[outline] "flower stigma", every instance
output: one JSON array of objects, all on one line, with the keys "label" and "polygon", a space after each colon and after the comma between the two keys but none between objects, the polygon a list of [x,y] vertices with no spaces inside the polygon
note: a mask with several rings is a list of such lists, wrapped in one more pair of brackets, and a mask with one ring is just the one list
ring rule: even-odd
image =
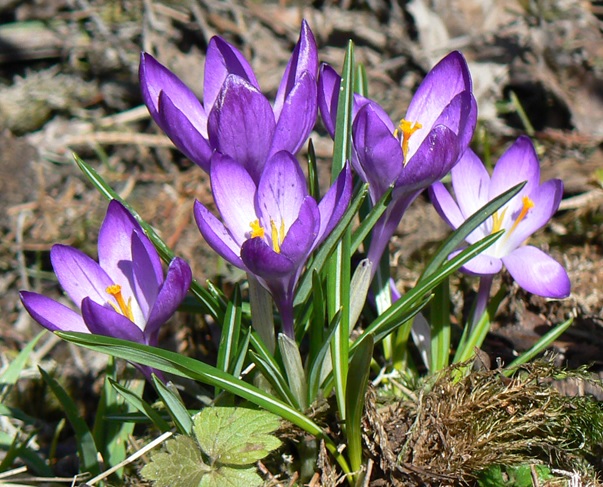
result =
[{"label": "flower stigma", "polygon": [[506,240],[517,227],[522,220],[527,216],[528,212],[531,208],[535,207],[535,203],[527,196],[523,196],[522,201],[523,205],[519,215],[515,220],[512,226],[505,237]]},{"label": "flower stigma", "polygon": [[271,218],[271,238],[273,249],[276,253],[280,253],[280,246],[284,240],[285,234],[285,224],[283,219],[281,221],[280,229],[277,229],[275,222]]},{"label": "flower stigma", "polygon": [[401,118],[398,128],[396,128],[394,132],[394,136],[400,140],[402,148],[403,154],[403,164],[405,167],[408,161],[407,158],[409,147],[409,141],[411,136],[418,130],[422,128],[422,124],[418,122],[411,122]]},{"label": "flower stigma", "polygon": [[126,304],[121,291],[121,286],[117,284],[113,284],[106,288],[106,292],[114,297],[117,303],[117,305],[111,302],[108,303],[115,309],[115,311],[123,315],[129,319],[134,323],[134,317],[132,312],[131,301],[131,296]]},{"label": "flower stigma", "polygon": [[259,220],[260,219],[256,219],[256,220],[251,222],[250,225],[251,229],[252,229],[251,233],[250,238],[254,238],[258,237],[263,238],[265,234],[265,232],[264,228],[260,225]]}]

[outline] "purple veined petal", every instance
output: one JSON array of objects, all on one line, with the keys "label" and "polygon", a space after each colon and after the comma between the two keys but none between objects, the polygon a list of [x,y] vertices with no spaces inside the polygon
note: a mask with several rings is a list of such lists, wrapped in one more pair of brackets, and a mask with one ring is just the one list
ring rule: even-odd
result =
[{"label": "purple veined petal", "polygon": [[458,163],[451,169],[452,177],[452,184],[458,205],[462,213],[464,219],[468,218],[489,201],[489,197],[490,177],[487,170],[482,162],[476,154],[471,149],[467,149],[463,154]]},{"label": "purple veined petal", "polygon": [[177,107],[167,93],[161,92],[159,98],[159,104],[160,110],[158,116],[161,122],[161,126],[165,133],[181,152],[193,162],[200,166],[204,171],[209,172],[209,161],[212,154],[212,150],[207,139],[207,121],[203,127],[195,126],[194,121],[190,116]]},{"label": "purple veined petal", "polygon": [[366,105],[358,112],[353,125],[353,142],[357,153],[359,166],[355,168],[361,177],[366,177],[365,181],[369,183],[369,190],[374,204],[398,177],[403,169],[403,158],[402,149],[399,142],[394,136],[371,105]]},{"label": "purple veined petal", "polygon": [[241,248],[241,258],[249,272],[262,278],[268,281],[279,280],[293,275],[296,270],[295,264],[284,254],[275,252],[261,237],[252,238],[245,242]]},{"label": "purple veined petal", "polygon": [[275,117],[278,121],[285,100],[290,94],[296,84],[305,73],[311,75],[315,80],[318,73],[318,56],[316,42],[311,30],[305,20],[303,19],[299,39],[296,45],[286,68],[275,99],[274,108]]},{"label": "purple veined petal", "polygon": [[222,257],[236,267],[247,270],[240,257],[240,246],[236,243],[227,229],[207,208],[197,201],[195,201],[194,208],[194,217],[201,233],[209,245]]},{"label": "purple veined petal", "polygon": [[229,157],[216,152],[212,159],[211,172],[211,182],[213,195],[224,224],[239,248],[249,237],[252,229],[251,224],[258,219],[255,208],[256,192],[256,185],[246,169]]},{"label": "purple veined petal", "polygon": [[25,308],[32,317],[42,326],[51,331],[68,331],[88,333],[89,332],[81,316],[69,308],[45,296],[36,293],[25,291],[20,291],[20,298]]},{"label": "purple veined petal", "polygon": [[298,216],[288,229],[284,239],[281,243],[280,248],[281,253],[294,263],[298,269],[302,267],[310,253],[315,246],[318,235],[320,223],[320,214],[315,200],[310,196],[306,196],[299,210]]},{"label": "purple veined petal", "polygon": [[[134,230],[132,234],[131,245],[132,252],[131,273],[132,282],[130,284],[134,292],[131,303],[131,307],[136,323],[147,322],[150,311],[157,298],[158,293],[163,281],[163,274],[159,260],[159,257],[154,247],[150,253],[142,241],[147,237],[140,232]],[[154,269],[155,261],[159,262],[159,269],[162,273],[158,281]]]},{"label": "purple veined petal", "polygon": [[550,298],[560,299],[569,296],[571,289],[571,284],[567,273],[563,267],[551,257],[542,251],[532,246],[525,246],[517,249],[502,259],[509,272],[514,279],[522,288],[531,293]]},{"label": "purple veined petal", "polygon": [[440,216],[451,228],[455,230],[465,221],[465,217],[462,213],[457,203],[443,183],[438,181],[431,185],[429,189],[429,193],[431,201],[435,209]]},{"label": "purple veined petal", "polygon": [[[547,224],[558,208],[563,194],[563,184],[561,180],[556,179],[547,181],[532,191],[530,198],[535,205],[528,210],[527,214],[508,235],[505,235],[501,238],[503,247],[510,251],[518,247],[535,232]],[[518,213],[512,216],[516,218],[520,215]],[[511,227],[506,227],[509,232]]]},{"label": "purple veined petal", "polygon": [[[478,255],[461,267],[461,271],[473,275],[490,275],[499,273],[502,269],[502,260],[496,257],[491,256],[486,253],[483,253]],[[460,250],[451,254],[450,258],[456,256],[460,251]]]},{"label": "purple veined petal", "polygon": [[298,152],[305,143],[316,123],[317,114],[316,89],[316,80],[310,73],[304,72],[290,91],[282,106],[282,110],[278,116],[272,144],[271,155],[281,150],[286,150],[294,154]]},{"label": "purple veined petal", "polygon": [[143,331],[141,328],[144,324],[137,325],[124,316],[113,309],[99,304],[93,301],[89,298],[85,298],[82,302],[82,316],[86,325],[90,332],[94,334],[117,338],[132,341],[138,343],[145,343]]},{"label": "purple veined petal", "polygon": [[175,312],[186,296],[192,280],[192,273],[188,264],[182,259],[176,257],[171,262],[168,269],[165,280],[160,290],[156,300],[151,310],[144,333],[147,339],[153,336],[159,329]]},{"label": "purple veined petal", "polygon": [[114,282],[100,266],[97,262],[79,250],[72,247],[59,244],[54,244],[49,255],[56,275],[61,286],[78,308],[85,297],[89,297],[99,303],[105,303],[112,297],[106,292],[107,287],[115,284]]},{"label": "purple veined petal", "polygon": [[208,127],[210,144],[218,151],[231,157],[245,167],[256,181],[258,180],[271,147],[276,125],[272,108],[265,96],[244,79],[230,74],[226,79],[209,117]]},{"label": "purple veined petal", "polygon": [[247,81],[259,91],[260,88],[252,68],[249,63],[241,53],[233,46],[219,36],[214,36],[210,41],[207,50],[204,75],[204,104],[206,112],[210,113],[221,90],[224,82],[229,74],[235,75]]},{"label": "purple veined petal", "polygon": [[282,151],[277,153],[267,161],[258,186],[256,201],[256,211],[268,237],[271,233],[271,227],[273,223],[282,240],[282,234],[287,234],[292,224],[297,218],[305,198],[308,194],[304,175],[298,162],[293,155],[286,151]]},{"label": "purple veined petal", "polygon": [[157,61],[149,53],[142,53],[139,70],[139,76],[143,100],[155,122],[165,131],[167,131],[158,113],[160,109],[159,102],[160,93],[163,92],[170,98],[177,109],[188,116],[199,132],[207,138],[207,114],[197,97],[180,79],[164,66]]},{"label": "purple veined petal", "polygon": [[538,186],[540,179],[540,170],[538,157],[531,141],[528,136],[520,136],[501,156],[497,162],[492,173],[489,198],[492,199],[506,191],[512,187],[524,181],[528,181],[526,185],[516,197],[517,205],[521,208],[521,195],[528,195]]},{"label": "purple veined petal", "polygon": [[339,222],[347,209],[351,200],[353,190],[352,171],[348,162],[340,173],[336,180],[319,203],[318,207],[320,215],[320,228],[316,242],[318,246],[332,231]]},{"label": "purple veined petal", "polygon": [[426,188],[449,172],[460,156],[458,147],[456,143],[457,139],[456,134],[445,126],[439,125],[432,129],[419,148],[403,168],[395,184],[397,190],[405,192],[412,192]]},{"label": "purple veined petal", "polygon": [[471,92],[471,79],[466,61],[460,52],[454,51],[442,59],[426,76],[415,93],[409,105],[405,119],[411,122],[420,122],[424,129],[430,130],[442,112],[455,96],[464,91]]},{"label": "purple veined petal", "polygon": [[318,83],[318,105],[324,125],[331,137],[334,138],[336,122],[336,118],[341,78],[333,68],[326,64],[322,64],[320,68]]}]

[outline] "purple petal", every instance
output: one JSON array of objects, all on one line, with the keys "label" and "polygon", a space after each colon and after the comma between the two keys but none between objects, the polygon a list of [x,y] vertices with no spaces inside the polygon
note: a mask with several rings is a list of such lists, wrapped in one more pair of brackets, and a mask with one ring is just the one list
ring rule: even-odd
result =
[{"label": "purple petal", "polygon": [[306,180],[298,162],[290,152],[282,151],[276,154],[267,161],[259,183],[256,202],[256,211],[267,233],[269,233],[273,221],[279,233],[283,227],[285,235],[298,216],[302,204],[307,194]]},{"label": "purple petal", "polygon": [[237,76],[229,75],[226,79],[214,106],[209,116],[208,130],[210,143],[216,150],[231,157],[246,168],[255,180],[259,178],[271,147],[275,129],[275,122],[272,108],[266,98],[254,87],[248,82]]},{"label": "purple petal", "polygon": [[471,80],[467,64],[461,53],[456,51],[449,54],[438,63],[426,76],[413,96],[405,118],[411,122],[419,122],[429,131],[442,112],[455,96],[464,91],[471,91]]},{"label": "purple petal", "polygon": [[489,197],[491,199],[503,193],[520,182],[527,181],[526,185],[516,197],[519,207],[521,207],[521,195],[529,194],[538,186],[540,178],[540,170],[538,157],[531,141],[527,136],[520,136],[501,156],[496,164],[491,178],[490,193]]},{"label": "purple petal", "polygon": [[31,316],[41,325],[51,331],[70,331],[87,333],[89,332],[81,316],[69,308],[45,296],[36,293],[25,291],[20,291],[20,296],[22,303]]},{"label": "purple petal", "polygon": [[258,219],[255,208],[256,192],[256,186],[246,169],[229,157],[216,152],[212,159],[211,176],[211,182],[213,195],[224,224],[239,248],[248,239],[251,231],[251,223]]},{"label": "purple petal", "polygon": [[313,248],[318,235],[320,220],[320,216],[317,204],[311,196],[307,196],[300,207],[298,217],[293,223],[287,231],[286,235],[280,247],[280,252],[300,268],[301,268]]},{"label": "purple petal", "polygon": [[278,280],[293,274],[296,269],[296,265],[282,253],[275,252],[262,238],[257,237],[250,239],[244,243],[241,249],[241,258],[249,272],[267,280]]},{"label": "purple petal", "polygon": [[526,246],[516,249],[515,251],[503,258],[503,262],[511,275],[524,290],[544,297],[560,299],[569,296],[571,288],[571,284],[567,273],[561,265],[547,254],[536,248],[531,246]]},{"label": "purple petal", "polygon": [[194,209],[194,213],[195,219],[200,231],[204,238],[211,247],[215,251],[226,260],[235,266],[244,270],[247,270],[240,257],[240,246],[236,243],[227,229],[209,210],[199,202],[195,200]]},{"label": "purple petal", "polygon": [[474,214],[475,212],[489,201],[489,197],[490,177],[484,165],[477,155],[471,149],[467,149],[461,157],[459,161],[451,170],[452,176],[452,184],[458,205],[465,219]]},{"label": "purple petal", "polygon": [[65,245],[57,244],[52,247],[50,254],[51,261],[56,275],[61,286],[76,306],[80,306],[84,298],[89,297],[99,303],[106,303],[110,297],[106,290],[108,286],[116,284],[99,265],[98,263],[79,250]]},{"label": "purple petal", "polygon": [[[501,259],[483,253],[476,256],[463,266],[460,268],[463,272],[474,275],[487,275],[496,274],[502,270],[502,263]],[[457,251],[450,256],[453,257],[461,251]]]},{"label": "purple petal", "polygon": [[108,306],[103,306],[87,298],[82,301],[82,315],[85,323],[91,333],[106,336],[127,340],[139,343],[145,343],[143,332],[137,325],[124,316]]},{"label": "purple petal", "polygon": [[318,80],[318,105],[324,125],[331,137],[334,138],[335,131],[338,100],[341,78],[333,68],[326,64],[322,64],[320,68],[320,72]]},{"label": "purple petal", "polygon": [[345,169],[341,171],[333,185],[329,189],[318,205],[320,216],[320,228],[318,236],[316,240],[316,245],[319,245],[331,232],[339,222],[349,205],[351,198],[353,189],[352,172],[349,164],[346,164]]},{"label": "purple petal", "polygon": [[465,221],[465,217],[461,212],[457,203],[451,195],[445,185],[440,182],[435,182],[429,189],[430,198],[435,209],[440,216],[451,228],[455,230]]},{"label": "purple petal", "polygon": [[[133,299],[135,299],[140,308],[142,315],[136,319],[137,323],[147,321],[150,310],[157,297],[159,291],[159,287],[163,281],[163,273],[160,267],[161,275],[157,283],[154,267],[154,263],[160,259],[154,247],[150,253],[143,243],[148,237],[135,230],[132,235],[131,245],[133,258],[131,263],[132,275],[132,280],[131,284],[134,291]],[[132,310],[135,311],[136,307],[132,303]]]},{"label": "purple petal", "polygon": [[316,123],[317,113],[317,104],[316,100],[317,94],[316,80],[310,73],[304,72],[288,94],[279,117],[277,114],[277,120],[271,152],[273,154],[281,150],[287,150],[292,153],[297,153],[305,143]]},{"label": "purple petal", "polygon": [[235,75],[245,80],[259,90],[259,85],[251,66],[241,53],[233,46],[219,36],[215,36],[210,40],[206,55],[204,78],[204,105],[207,113],[210,113],[226,79],[229,74]]},{"label": "purple petal", "polygon": [[211,158],[212,150],[207,139],[207,130],[206,126],[201,130],[193,124],[187,113],[180,110],[173,102],[167,93],[161,92],[159,98],[159,104],[160,110],[158,115],[161,122],[161,126],[165,133],[185,156],[198,165],[207,172],[209,171],[209,159]]},{"label": "purple petal", "polygon": [[395,182],[403,168],[403,160],[402,149],[399,142],[377,113],[372,105],[368,104],[359,110],[353,125],[353,139],[358,158],[359,166],[355,168],[362,178],[369,183],[371,196],[374,204],[381,197],[391,184]]},{"label": "purple petal", "polygon": [[[546,225],[558,208],[563,194],[563,184],[561,180],[556,179],[547,181],[537,188],[530,194],[530,198],[534,204],[534,207],[530,208],[527,214],[510,234],[502,236],[503,243],[506,248],[511,250],[518,247],[535,232]],[[517,219],[518,214],[512,216]],[[507,227],[508,231],[511,228]]]},{"label": "purple petal", "polygon": [[303,19],[299,39],[296,45],[286,68],[274,102],[274,108],[275,118],[279,119],[285,99],[289,97],[294,87],[305,73],[312,76],[315,79],[318,73],[318,56],[316,42],[307,22]]},{"label": "purple petal", "polygon": [[175,312],[186,296],[192,280],[192,273],[188,264],[182,259],[176,257],[172,261],[169,266],[166,277],[151,311],[147,325],[144,331],[145,335],[150,336],[158,330]]},{"label": "purple petal", "polygon": [[179,78],[157,61],[150,54],[142,53],[139,70],[139,76],[143,100],[154,120],[164,131],[168,132],[167,128],[163,126],[164,120],[158,115],[161,109],[159,101],[161,92],[167,95],[177,109],[187,117],[199,133],[207,138],[207,115],[197,97]]}]

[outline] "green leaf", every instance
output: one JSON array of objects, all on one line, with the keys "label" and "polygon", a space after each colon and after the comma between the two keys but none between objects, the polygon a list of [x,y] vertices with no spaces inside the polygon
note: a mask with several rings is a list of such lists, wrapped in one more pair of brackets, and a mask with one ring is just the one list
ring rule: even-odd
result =
[{"label": "green leaf", "polygon": [[2,386],[6,384],[14,385],[17,381],[28,360],[29,356],[40,339],[47,332],[44,330],[29,342],[27,346],[21,350],[17,356],[0,376],[0,390],[2,390]]},{"label": "green leaf", "polygon": [[[234,288],[233,295],[227,306],[224,322],[222,328],[216,366],[217,368],[226,372],[232,372],[233,368],[233,357],[237,349],[241,326],[241,314],[242,316],[240,287],[237,283]],[[216,396],[222,391],[219,387],[214,390]]]},{"label": "green leaf", "polygon": [[219,469],[213,470],[203,477],[198,487],[258,487],[263,485],[263,480],[257,473],[255,467],[243,468],[237,468],[225,466],[221,466]]},{"label": "green leaf", "polygon": [[205,474],[211,471],[211,468],[204,463],[199,445],[193,438],[185,435],[181,435],[165,442],[165,450],[151,455],[151,462],[144,466],[140,473],[145,479],[153,481],[155,487],[199,487]]},{"label": "green leaf", "polygon": [[189,434],[192,432],[193,424],[191,417],[189,413],[178,394],[172,390],[153,374],[152,379],[157,392],[163,401],[168,412],[174,421],[178,429],[182,433]]},{"label": "green leaf", "polygon": [[280,419],[269,412],[244,408],[214,407],[207,407],[193,418],[195,435],[204,453],[208,455],[213,463],[233,465],[247,465],[263,458],[271,451],[279,447],[281,443],[279,439],[271,434],[280,426]]},{"label": "green leaf", "polygon": [[160,431],[165,432],[171,429],[169,425],[156,410],[137,394],[110,378],[108,378],[109,383],[128,403],[146,416]]}]

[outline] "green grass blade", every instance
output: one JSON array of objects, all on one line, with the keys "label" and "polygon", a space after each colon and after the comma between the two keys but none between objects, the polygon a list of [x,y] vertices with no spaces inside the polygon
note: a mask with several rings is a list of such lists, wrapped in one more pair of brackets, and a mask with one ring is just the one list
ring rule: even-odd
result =
[{"label": "green grass blade", "polygon": [[30,355],[40,339],[47,331],[43,330],[28,343],[19,353],[15,359],[14,359],[0,376],[0,391],[6,385],[15,385],[22,371],[26,365]]},{"label": "green grass blade", "polygon": [[365,239],[369,234],[375,224],[385,211],[388,205],[391,201],[391,197],[393,189],[392,185],[383,195],[379,200],[374,207],[373,206],[364,218],[363,216],[361,223],[354,231],[352,235],[351,248],[352,253],[356,252]]},{"label": "green grass blade", "polygon": [[[233,296],[227,307],[223,324],[221,328],[221,334],[216,366],[217,368],[226,372],[232,372],[232,366],[233,356],[237,350],[241,324],[241,318],[242,314],[241,305],[241,295],[238,283],[234,288]],[[217,396],[221,392],[220,389],[216,389],[215,394]]]},{"label": "green grass blade", "polygon": [[150,420],[162,433],[171,430],[170,426],[153,407],[138,395],[134,393],[128,388],[123,386],[109,377],[108,382],[115,390],[119,394],[133,407],[140,412]]},{"label": "green grass blade", "polygon": [[309,362],[308,371],[308,403],[311,404],[317,399],[319,391],[323,366],[328,353],[330,349],[330,343],[340,323],[341,310],[331,321],[322,346],[313,360]]},{"label": "green grass blade", "polygon": [[42,368],[38,367],[44,381],[52,391],[55,396],[61,405],[75,433],[77,442],[78,454],[80,461],[80,472],[89,472],[94,476],[100,474],[100,467],[98,463],[98,451],[92,434],[86,423],[79,413],[76,405],[61,385]]},{"label": "green grass blade", "polygon": [[172,418],[179,431],[183,434],[191,435],[193,430],[193,422],[190,414],[182,402],[181,398],[161,381],[157,376],[153,375],[153,383],[159,396],[165,404],[167,412]]}]

